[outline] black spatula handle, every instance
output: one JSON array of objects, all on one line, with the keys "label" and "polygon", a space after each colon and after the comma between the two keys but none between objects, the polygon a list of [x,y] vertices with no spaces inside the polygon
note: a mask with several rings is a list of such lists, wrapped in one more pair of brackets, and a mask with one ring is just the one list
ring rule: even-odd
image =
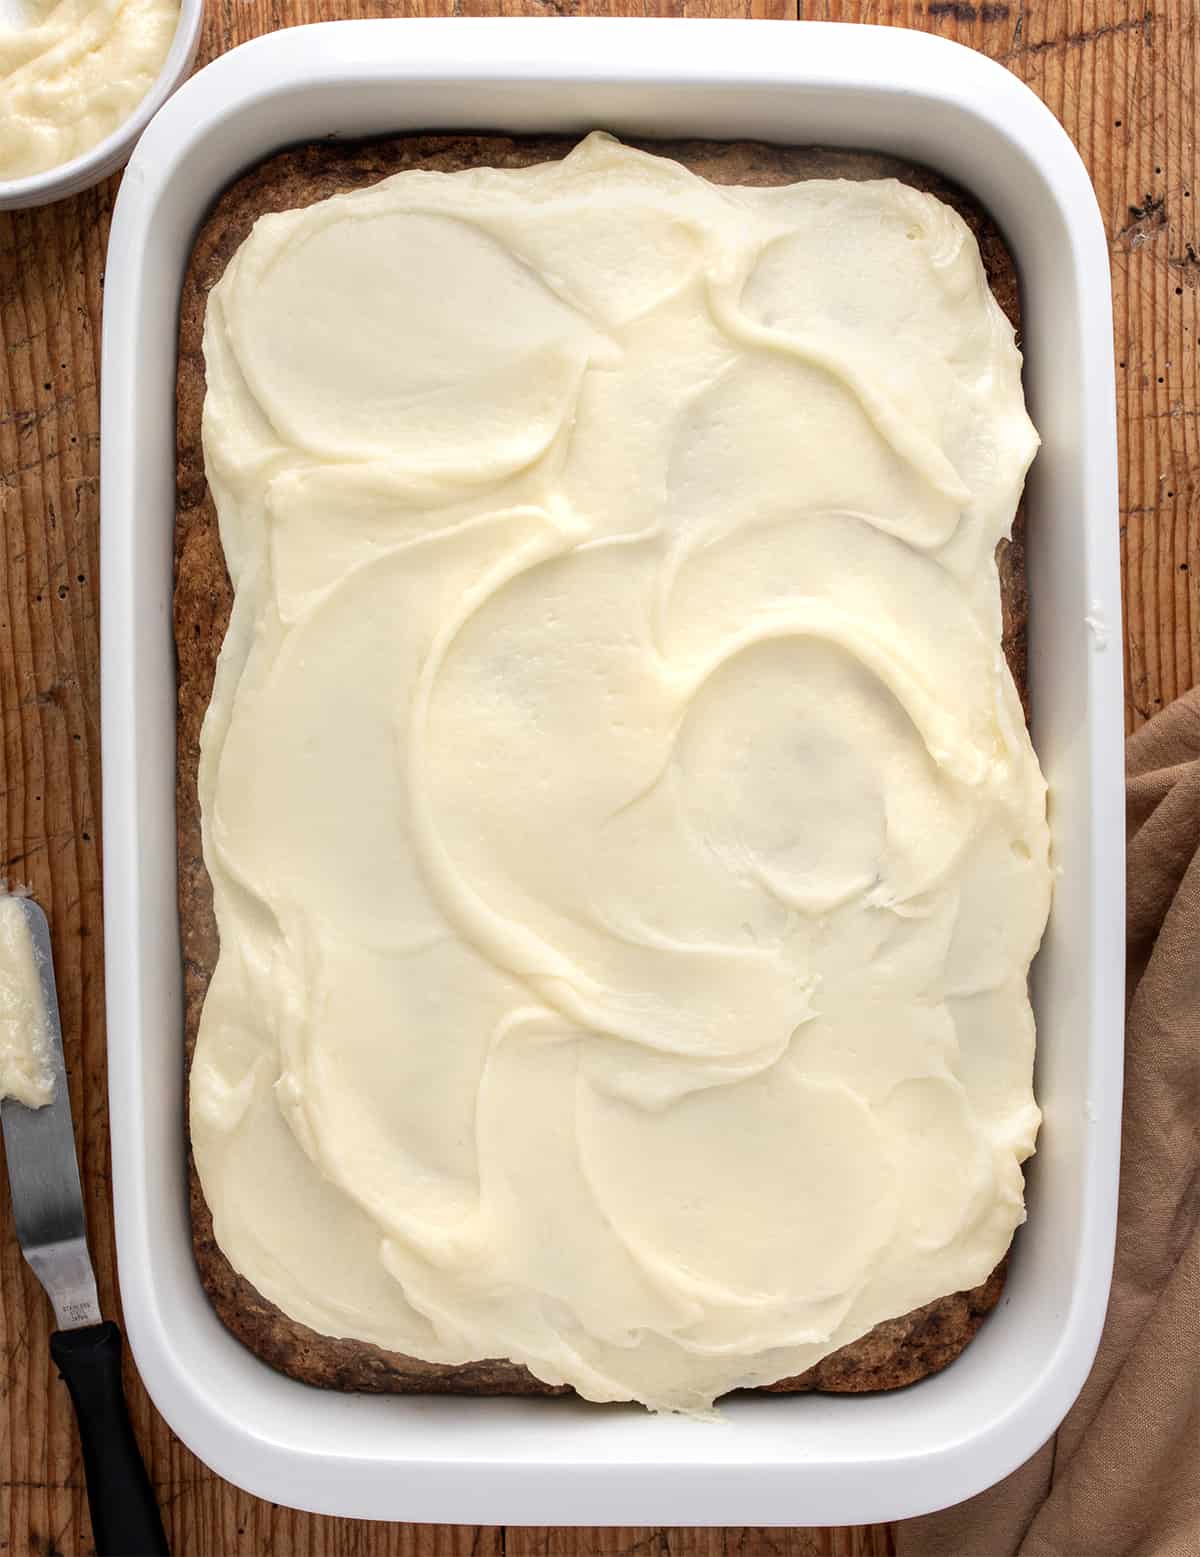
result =
[{"label": "black spatula handle", "polygon": [[157,1503],[131,1426],[123,1388],[121,1366],[122,1338],[119,1326],[109,1320],[96,1325],[51,1334],[50,1350],[73,1401],[78,1422],[97,1557],[169,1557],[169,1550]]}]

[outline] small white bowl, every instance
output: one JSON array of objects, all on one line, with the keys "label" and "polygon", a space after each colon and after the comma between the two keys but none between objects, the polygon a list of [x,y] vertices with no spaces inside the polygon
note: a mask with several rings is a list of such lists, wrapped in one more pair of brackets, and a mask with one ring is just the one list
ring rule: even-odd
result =
[{"label": "small white bowl", "polygon": [[205,0],[181,0],[180,16],[165,62],[149,91],[128,117],[114,131],[84,154],[36,174],[13,180],[0,179],[0,210],[36,207],[73,195],[103,180],[127,161],[140,135],[160,107],[189,75],[196,56]]}]

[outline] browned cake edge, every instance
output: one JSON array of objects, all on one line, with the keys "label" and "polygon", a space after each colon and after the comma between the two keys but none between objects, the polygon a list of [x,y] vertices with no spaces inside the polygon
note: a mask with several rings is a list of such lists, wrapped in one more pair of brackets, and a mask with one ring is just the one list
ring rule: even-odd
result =
[{"label": "browned cake edge", "polygon": [[[440,134],[306,145],[277,154],[246,173],[221,196],[199,232],[182,285],[177,386],[177,498],[174,621],[178,675],[177,770],[178,889],[185,990],[185,1066],[189,1070],[203,1001],[219,950],[210,882],[202,857],[197,777],[201,728],[232,603],[214,505],[205,478],[200,424],[206,384],[201,340],[207,296],[259,215],[299,208],[412,167],[450,172],[472,166],[514,167],[561,158],[574,139]],[[220,1319],[252,1352],[280,1371],[308,1384],[347,1391],[561,1394],[571,1391],[544,1385],[523,1367],[501,1359],[454,1366],[420,1361],[360,1341],[323,1336],[287,1316],[233,1269],[215,1241],[211,1217],[189,1149],[190,1196],[194,1251],[202,1283]],[[962,215],[976,236],[993,293],[1012,322],[1019,327],[1018,283],[1013,260],[991,219],[969,196],[928,169],[877,154],[745,143],[687,142],[642,143],[717,183],[764,185],[815,177],[876,178],[894,176],[947,202]],[[799,1376],[769,1385],[771,1391],[863,1392],[905,1386],[949,1364],[967,1345],[1002,1293],[1007,1255],[985,1283],[881,1324]],[[1022,513],[1018,513],[1011,541],[998,547],[1004,624],[1004,650],[1023,701],[1027,698],[1026,636],[1027,606]]]}]

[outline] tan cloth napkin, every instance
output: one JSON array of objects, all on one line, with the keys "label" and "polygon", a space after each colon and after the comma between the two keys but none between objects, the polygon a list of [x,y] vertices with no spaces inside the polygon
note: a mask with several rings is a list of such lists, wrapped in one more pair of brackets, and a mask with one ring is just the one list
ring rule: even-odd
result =
[{"label": "tan cloth napkin", "polygon": [[1052,1440],[1001,1484],[953,1509],[896,1525],[896,1551],[904,1557],[1200,1557],[1200,687],[1160,713],[1127,743],[1128,882],[1126,1071],[1117,1248],[1112,1292],[1098,1356],[1079,1399]]}]

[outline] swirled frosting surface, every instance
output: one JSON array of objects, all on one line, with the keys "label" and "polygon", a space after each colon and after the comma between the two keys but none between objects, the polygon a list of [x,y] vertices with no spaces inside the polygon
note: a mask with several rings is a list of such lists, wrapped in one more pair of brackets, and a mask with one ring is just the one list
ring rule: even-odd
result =
[{"label": "swirled frosting surface", "polygon": [[1026,974],[1046,921],[1050,884],[1044,784],[1002,652],[995,546],[1009,528],[1037,438],[1023,406],[1019,355],[964,222],[938,200],[891,181],[724,189],[597,133],[561,162],[517,171],[417,172],[258,222],[211,295],[206,321],[205,457],[237,597],[204,730],[200,785],[221,944],[191,1074],[191,1123],[197,1163],[222,1250],[265,1296],[314,1329],[449,1363],[503,1355],[590,1398],[701,1412],[724,1390],[795,1374],[883,1319],[985,1279],[1023,1218],[1022,1168],[1038,1129]]}]

